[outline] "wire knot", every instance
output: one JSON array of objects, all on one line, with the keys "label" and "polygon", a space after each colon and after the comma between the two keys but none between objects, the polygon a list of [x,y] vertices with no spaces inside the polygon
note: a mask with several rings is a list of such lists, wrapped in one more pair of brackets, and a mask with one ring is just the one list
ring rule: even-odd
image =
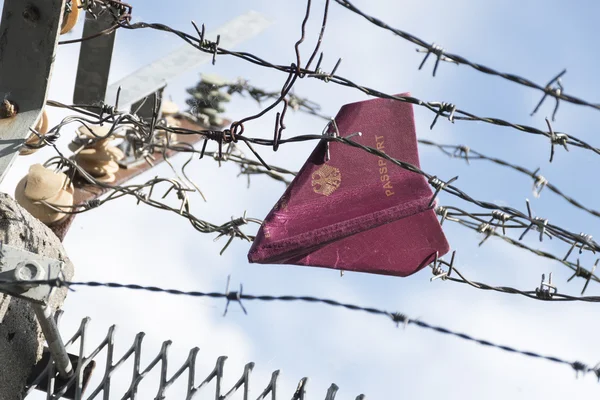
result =
[{"label": "wire knot", "polygon": [[99,199],[92,199],[85,202],[86,208],[90,209],[99,207],[101,204],[101,200]]},{"label": "wire knot", "polygon": [[431,199],[428,205],[429,208],[431,208],[435,202],[436,199],[441,190],[444,190],[445,187],[458,179],[458,176],[455,177],[446,182],[443,181],[437,178],[437,176],[432,176],[434,177],[429,178],[428,183],[436,189],[434,194]]},{"label": "wire knot", "polygon": [[579,254],[581,254],[586,246],[594,253],[596,252],[592,247],[593,240],[592,235],[586,234],[581,232],[573,242],[570,248],[563,259],[563,261],[566,261],[574,249],[577,247],[579,248]]},{"label": "wire knot", "polygon": [[551,149],[550,162],[554,161],[553,160],[555,150],[554,145],[561,145],[568,152],[569,150],[567,146],[569,139],[569,135],[562,133],[555,133],[548,119],[546,117],[546,121],[549,131],[549,136],[551,143]]},{"label": "wire knot", "polygon": [[440,116],[446,116],[444,113],[449,113],[447,117],[450,122],[454,123],[454,115],[456,110],[456,106],[452,103],[440,102],[432,102],[428,104],[434,108],[438,108],[436,115],[430,127],[430,131],[434,127],[437,121]]},{"label": "wire knot", "polygon": [[484,239],[479,243],[479,247],[495,233],[495,227],[490,224],[491,223],[485,223],[485,222],[480,224],[477,228],[477,232],[485,235]]},{"label": "wire knot", "polygon": [[441,227],[446,219],[447,219],[449,210],[445,207],[441,206],[439,206],[435,208],[435,210],[436,214],[440,215],[442,217],[440,221],[440,225]]},{"label": "wire knot", "polygon": [[533,174],[534,183],[533,186],[532,190],[535,197],[539,199],[541,192],[545,186],[549,183],[547,179],[544,176],[536,174],[540,171],[539,167]]},{"label": "wire knot", "polygon": [[215,64],[218,47],[220,43],[220,35],[217,35],[216,43],[205,38],[205,26],[206,25],[202,24],[202,28],[203,29],[199,30],[195,23],[192,20],[192,23],[199,37],[199,43],[198,45],[199,49],[208,51],[213,53],[212,64],[213,65]]},{"label": "wire knot", "polygon": [[[571,365],[574,370],[575,370],[576,374],[576,378],[579,378],[579,373],[584,374],[590,371],[590,370],[587,365],[579,361],[574,361]],[[600,379],[600,375],[598,375],[598,373],[596,369],[593,370],[599,379]]]},{"label": "wire knot", "polygon": [[539,217],[533,217],[530,205],[528,198],[526,201],[530,223],[530,224],[525,230],[519,238],[521,241],[525,236],[532,228],[540,233],[539,238],[540,242],[542,241],[545,233],[551,240],[552,237],[546,230],[548,223],[548,219],[543,218]]},{"label": "wire knot", "polygon": [[505,222],[512,218],[513,217],[509,214],[499,210],[493,210],[491,214],[492,214],[493,219],[497,219],[502,221]]},{"label": "wire knot", "polygon": [[339,58],[337,62],[334,67],[330,73],[325,72],[324,70],[320,68],[320,66],[322,59],[323,55],[322,52],[314,72],[314,73],[310,75],[312,76],[327,83],[328,83],[335,74],[343,58]]},{"label": "wire knot", "polygon": [[101,118],[106,114],[113,116],[116,114],[116,110],[115,106],[108,104],[104,103],[101,107]]},{"label": "wire knot", "polygon": [[[435,257],[434,261],[430,265],[432,269],[432,273],[434,276],[430,278],[430,282],[435,281],[433,280],[440,279],[445,280],[449,278],[453,270],[453,267],[456,251],[453,251],[450,262],[449,263],[438,257],[439,253],[437,252],[435,253]],[[444,271],[443,265],[448,266],[448,271]]]},{"label": "wire knot", "polygon": [[421,70],[424,65],[431,54],[433,54],[437,57],[434,65],[432,76],[436,76],[437,69],[440,61],[451,62],[455,64],[459,64],[456,61],[444,55],[446,49],[434,43],[432,45],[423,49],[416,49],[417,52],[422,53],[426,53],[420,65],[419,66],[418,70]]},{"label": "wire knot", "polygon": [[228,276],[225,294],[226,301],[227,299],[225,310],[223,316],[226,316],[230,302],[233,301],[238,303],[245,314],[247,315],[247,311],[243,305],[241,301],[243,296],[243,286],[241,283],[239,291],[229,291],[230,283],[230,276]]},{"label": "wire knot", "polygon": [[570,282],[574,277],[583,277],[586,281],[582,290],[581,294],[584,294],[590,281],[594,275],[594,273],[600,261],[598,258],[593,266],[591,272],[581,266],[578,258],[577,260],[576,269],[574,273],[566,282]]},{"label": "wire knot", "polygon": [[547,283],[545,281],[545,274],[542,275],[541,283],[539,287],[535,289],[536,298],[537,297],[543,300],[548,300],[552,299],[553,295],[557,293],[557,289],[556,286],[552,285],[552,273],[549,274],[549,279]]},{"label": "wire knot", "polygon": [[405,315],[401,313],[395,312],[389,316],[393,319],[392,320],[396,325],[398,327],[400,323],[403,323],[405,327],[410,323],[410,319]]},{"label": "wire knot", "polygon": [[600,363],[598,363],[592,370],[596,376],[599,382],[600,382]]},{"label": "wire knot", "polygon": [[[562,85],[561,78],[566,72],[566,69],[565,69],[547,83],[543,90],[544,94],[542,98],[537,105],[531,114],[532,117],[539,109],[547,97],[548,96],[554,97],[556,101],[554,110],[552,116],[552,121],[555,121],[555,117],[559,107],[559,102],[563,92],[564,88]],[[556,84],[556,86],[553,85]]]},{"label": "wire knot", "polygon": [[248,224],[248,222],[245,217],[239,217],[235,219],[232,219],[231,221],[231,225],[237,227],[243,226],[247,224]]},{"label": "wire knot", "polygon": [[229,143],[234,142],[232,143],[237,143],[237,138],[233,132],[233,131],[229,129],[226,129],[221,132],[221,139],[223,143]]},{"label": "wire knot", "polygon": [[470,164],[469,155],[470,149],[471,148],[465,145],[458,145],[453,154],[453,157],[463,158],[466,160],[467,164]]},{"label": "wire knot", "polygon": [[492,217],[488,223],[490,223],[494,221],[494,219],[501,221],[501,224],[503,235],[506,235],[506,225],[505,227],[506,222],[512,218],[512,216],[511,215],[499,210],[493,210],[491,214],[492,214]]}]

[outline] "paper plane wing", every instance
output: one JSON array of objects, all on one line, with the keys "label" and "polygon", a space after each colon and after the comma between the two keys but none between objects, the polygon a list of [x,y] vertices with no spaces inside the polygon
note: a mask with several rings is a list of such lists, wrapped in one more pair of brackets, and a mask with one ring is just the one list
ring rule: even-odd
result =
[{"label": "paper plane wing", "polygon": [[[402,168],[383,158],[369,154],[363,150],[340,143],[330,142],[328,159],[326,141],[321,141],[273,209],[265,219],[249,252],[248,258],[251,263],[302,265],[401,276],[413,274],[433,261],[436,253],[441,256],[449,252],[449,246],[433,210],[429,205],[433,192],[424,177]],[[344,105],[335,118],[340,136],[345,137],[360,131],[363,136],[353,136],[351,140],[379,150],[394,158],[419,167],[419,161],[412,105],[388,99],[375,99]]]}]

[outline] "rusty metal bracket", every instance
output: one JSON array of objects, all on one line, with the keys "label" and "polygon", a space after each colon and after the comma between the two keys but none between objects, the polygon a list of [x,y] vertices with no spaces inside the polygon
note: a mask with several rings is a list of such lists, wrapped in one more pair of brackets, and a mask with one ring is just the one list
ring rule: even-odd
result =
[{"label": "rusty metal bracket", "polygon": [[30,129],[37,121],[45,104],[57,46],[64,6],[64,0],[5,0],[0,27],[0,182],[2,180],[15,159],[19,149],[30,134]]}]

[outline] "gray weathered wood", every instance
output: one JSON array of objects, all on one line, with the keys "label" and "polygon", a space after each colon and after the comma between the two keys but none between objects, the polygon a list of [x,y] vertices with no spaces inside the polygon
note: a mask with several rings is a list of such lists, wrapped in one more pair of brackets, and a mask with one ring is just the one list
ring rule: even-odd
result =
[{"label": "gray weathered wood", "polygon": [[6,99],[16,104],[18,111],[16,116],[9,118],[0,118],[0,181],[2,180],[18,153],[19,148],[30,133],[30,129],[36,122],[46,101],[48,86],[50,80],[64,7],[64,0],[5,0],[0,28],[0,101]]},{"label": "gray weathered wood", "polygon": [[[27,378],[33,366],[41,358],[44,342],[44,338],[33,309],[28,301],[16,298],[0,293],[0,400],[21,400]],[[65,265],[63,271],[65,280],[71,280],[73,276],[73,265],[69,259],[60,241],[50,229],[23,209],[14,199],[4,193],[0,193],[0,240],[5,244],[53,259],[64,261]],[[67,293],[67,288],[60,288],[54,294],[49,304],[53,311],[61,307]],[[3,268],[0,264],[0,273]]]}]

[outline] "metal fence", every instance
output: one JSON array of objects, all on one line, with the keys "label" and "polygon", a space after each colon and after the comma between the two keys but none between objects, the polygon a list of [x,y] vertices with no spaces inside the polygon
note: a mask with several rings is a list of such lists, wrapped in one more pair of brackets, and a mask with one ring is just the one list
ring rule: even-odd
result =
[{"label": "metal fence", "polygon": [[[201,381],[196,379],[198,348],[192,348],[185,362],[176,368],[169,365],[169,348],[173,342],[165,340],[156,356],[146,365],[142,365],[142,357],[144,332],[138,333],[130,347],[121,355],[115,354],[115,325],[111,326],[103,340],[90,351],[86,353],[89,318],[82,320],[79,328],[66,343],[67,349],[74,350],[79,357],[73,376],[66,380],[59,377],[50,356],[47,352],[36,367],[38,374],[29,382],[25,397],[33,400],[38,389],[44,391],[47,400],[70,399],[82,400],[101,399],[105,400],[114,399],[141,399],[138,393],[140,385],[154,371],[159,371],[160,375],[157,391],[153,399],[175,398],[173,385],[177,382],[185,382],[185,393],[181,392],[178,398],[189,400],[201,394],[205,397],[213,392],[216,400],[229,399],[237,393],[241,394],[244,400],[250,399],[251,374],[255,366],[252,361],[246,364],[240,377],[231,388],[225,387],[224,382],[226,355],[218,358],[212,371]],[[259,389],[253,389],[253,393],[259,393],[256,400],[282,398],[277,389],[280,369],[272,372],[270,381]],[[296,400],[305,400],[308,377],[300,380],[294,393],[286,394],[285,398]],[[332,383],[323,399],[334,400],[339,387]],[[100,382],[92,387],[88,385],[93,369],[95,375],[102,376]],[[125,376],[131,376],[126,390],[119,389]],[[133,361],[131,370],[125,366],[128,361]],[[362,394],[355,399],[366,399]],[[119,385],[114,385],[115,379],[119,380]]]}]

